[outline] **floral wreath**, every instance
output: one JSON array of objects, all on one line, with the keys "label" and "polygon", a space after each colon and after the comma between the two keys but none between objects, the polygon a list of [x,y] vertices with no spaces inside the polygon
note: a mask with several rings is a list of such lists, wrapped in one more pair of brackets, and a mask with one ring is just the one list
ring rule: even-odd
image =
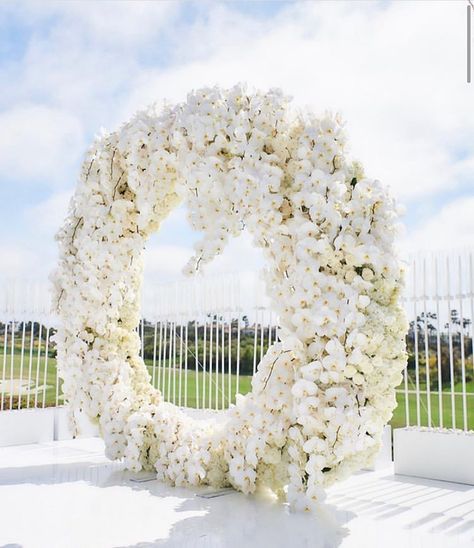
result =
[{"label": "floral wreath", "polygon": [[[59,369],[65,396],[72,410],[81,409],[98,422],[110,459],[122,459],[131,470],[155,469],[158,478],[176,485],[231,486],[247,494],[263,486],[290,502],[294,509],[313,510],[324,497],[324,487],[371,462],[380,445],[382,431],[396,405],[395,390],[406,362],[405,342],[406,320],[398,299],[403,282],[403,268],[394,251],[398,217],[395,202],[381,182],[366,177],[360,164],[346,159],[346,137],[339,117],[327,113],[323,118],[291,108],[290,99],[277,90],[249,93],[240,85],[230,89],[208,88],[191,93],[184,103],[141,111],[116,132],[99,135],[86,156],[67,219],[58,234],[61,261],[54,277],[55,293],[61,324],[56,336]],[[184,201],[192,227],[204,234],[185,270],[192,274],[222,252],[228,239],[246,228],[265,255],[267,291],[279,320],[279,340],[270,346],[253,378],[251,394],[240,396],[222,420],[198,420],[166,401],[153,385],[139,352],[140,289],[143,275],[142,256],[147,239],[174,208]]]}]

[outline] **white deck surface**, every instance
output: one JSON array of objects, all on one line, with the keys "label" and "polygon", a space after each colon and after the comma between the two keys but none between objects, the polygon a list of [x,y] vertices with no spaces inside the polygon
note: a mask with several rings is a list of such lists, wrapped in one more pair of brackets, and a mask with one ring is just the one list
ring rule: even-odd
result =
[{"label": "white deck surface", "polygon": [[391,470],[361,473],[330,489],[325,516],[290,514],[285,506],[235,492],[212,499],[197,497],[197,491],[166,486],[153,479],[139,483],[130,479],[141,476],[122,470],[121,465],[107,461],[103,455],[103,445],[100,439],[76,440],[0,448],[0,547],[70,548],[149,547],[153,546],[227,548],[331,547],[382,548],[395,546],[401,548],[438,548],[474,546],[474,488],[466,485],[394,476]]}]

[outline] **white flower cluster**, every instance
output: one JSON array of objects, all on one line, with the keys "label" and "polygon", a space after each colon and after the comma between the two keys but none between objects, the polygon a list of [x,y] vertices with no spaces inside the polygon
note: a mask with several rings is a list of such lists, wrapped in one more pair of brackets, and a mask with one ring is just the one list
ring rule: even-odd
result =
[{"label": "white flower cluster", "polygon": [[[395,390],[406,362],[405,343],[406,321],[398,300],[404,274],[394,251],[397,215],[395,203],[381,183],[366,177],[359,163],[347,161],[342,123],[337,116],[295,112],[282,92],[250,93],[239,85],[229,90],[203,89],[189,95],[184,104],[141,112],[118,131],[98,137],[85,160],[67,220],[58,235],[61,263],[54,277],[56,297],[62,324],[57,334],[58,362],[68,402],[98,421],[110,458],[124,458],[130,469],[156,469],[159,478],[177,485],[230,485],[249,494],[261,485],[288,499],[294,508],[312,510],[324,497],[323,487],[367,464],[379,448],[382,430],[396,405]],[[151,386],[144,362],[139,358],[139,338],[135,330],[139,319],[142,254],[147,239],[179,202],[185,202],[192,226],[204,234],[186,271],[193,273],[224,250],[227,240],[247,228],[267,258],[267,286],[280,322],[279,341],[270,347],[252,381],[253,390],[228,411],[225,421],[195,420],[163,400],[160,392]]]}]

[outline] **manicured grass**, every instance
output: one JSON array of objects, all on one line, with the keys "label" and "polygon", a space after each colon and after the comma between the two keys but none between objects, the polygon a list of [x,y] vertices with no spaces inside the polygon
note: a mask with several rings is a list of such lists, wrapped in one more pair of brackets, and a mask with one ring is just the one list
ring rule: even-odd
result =
[{"label": "manicured grass", "polygon": [[[428,398],[426,393],[421,393],[418,407],[416,394],[408,393],[408,417],[410,425],[415,425],[428,426]],[[397,400],[398,404],[390,424],[395,428],[406,426],[406,401],[405,394],[399,391],[397,394]],[[441,404],[442,410],[443,426],[447,428],[453,428],[453,419],[451,394],[443,391]],[[454,396],[454,406],[455,428],[464,428],[463,396],[456,394]],[[438,393],[430,393],[431,409],[431,426],[440,426],[440,412],[439,397]],[[474,429],[474,394],[470,393],[466,397],[467,425],[469,429]],[[419,422],[417,409],[419,406]]]},{"label": "manicured grass", "polygon": [[[234,395],[237,390],[237,375],[230,375],[230,390],[229,386],[229,375],[222,376],[221,371],[217,377],[214,369],[211,375],[207,372],[188,370],[187,374],[184,370],[163,368],[160,375],[158,371],[155,372],[154,385],[160,388],[165,398],[179,405],[195,408],[205,408],[219,409],[227,407],[229,403],[235,403]],[[238,381],[238,393],[247,394],[251,389],[251,376],[241,376]],[[147,366],[153,381],[153,367]]]},{"label": "manicured grass", "polygon": [[[415,390],[416,386],[416,381],[414,372],[411,370],[409,374],[408,387],[409,390]],[[449,380],[442,382],[442,392],[451,392],[451,384]],[[474,381],[470,380],[466,380],[466,391],[469,392],[474,393]],[[458,381],[454,383],[454,392],[461,392],[463,388],[462,381]],[[438,385],[437,378],[433,378],[430,383],[431,387],[431,391],[438,391]],[[420,377],[419,384],[420,391],[426,391],[426,381]],[[404,390],[404,381],[400,384],[399,389]]]},{"label": "manicured grass", "polygon": [[[237,389],[237,375],[231,375],[229,388],[229,375],[222,377],[220,364],[217,378],[214,363],[212,373],[192,370],[191,365],[186,375],[184,368],[180,372],[179,368],[168,368],[167,360],[161,370],[156,369],[153,377],[153,366],[147,362],[147,367],[155,386],[164,389],[164,396],[179,405],[186,405],[190,407],[209,407],[215,409],[229,406],[229,394],[231,394],[230,403],[235,403],[234,395]],[[39,391],[36,397],[34,393],[29,394],[29,406],[34,405],[35,399],[39,407],[46,406],[56,405],[56,359],[48,357],[47,364],[43,349],[38,363],[37,349],[34,353],[31,362],[31,376],[32,386],[47,386]],[[3,378],[3,350],[0,346],[0,383],[5,379],[4,391],[8,392],[10,378],[28,380],[30,372],[30,357],[26,351],[23,358],[23,372],[21,376],[21,354],[18,352],[13,355],[13,368],[11,354],[7,353]],[[238,391],[243,394],[249,392],[251,388],[251,377],[240,375],[238,385]],[[5,410],[10,408],[10,397],[8,393],[4,393],[3,397]],[[28,402],[28,395],[23,394],[21,407],[25,407]],[[16,396],[12,406],[17,407]],[[61,394],[58,403],[63,403]]]},{"label": "manicured grass", "polygon": [[[19,379],[21,378],[25,381],[31,378],[33,388],[37,386],[41,388],[37,392],[22,396],[22,407],[30,406],[44,407],[56,405],[56,384],[57,380],[56,369],[56,359],[49,357],[46,359],[43,348],[38,361],[37,349],[35,349],[31,361],[29,353],[25,351],[23,359],[23,372],[21,376],[21,355],[19,351],[13,355],[13,365],[12,362],[12,357],[9,352],[6,357],[5,370],[4,369],[4,357],[3,348],[0,348],[0,383],[5,379],[4,392],[8,391],[10,378]],[[10,408],[10,398],[9,394],[3,393],[4,409]],[[14,397],[13,408],[17,407],[17,397]],[[60,393],[58,403],[62,404],[62,397]]]},{"label": "manicured grass", "polygon": [[[146,364],[155,386],[160,388],[164,393],[165,399],[169,399],[179,405],[192,407],[220,409],[229,405],[229,392],[232,396],[230,402],[235,403],[234,395],[237,388],[237,375],[230,375],[230,391],[229,387],[229,375],[222,376],[220,363],[218,378],[213,364],[212,377],[209,372],[195,371],[193,362],[188,371],[165,367],[160,370],[156,367],[154,377],[151,363]],[[56,360],[48,356],[47,369],[43,347],[38,365],[38,357],[36,348],[31,363],[31,378],[34,386],[46,384],[46,389],[42,388],[36,396],[33,392],[29,397],[29,405],[33,406],[36,400],[38,407],[56,405]],[[406,425],[406,413],[404,387],[403,382],[397,393],[398,406],[395,410],[391,423],[393,427],[401,427]],[[453,426],[450,386],[448,382],[443,386],[442,405],[443,426],[450,428]],[[474,382],[467,382],[468,395],[466,399],[468,429],[474,429]],[[455,394],[454,399],[455,423],[457,428],[464,428],[463,399],[461,395]],[[408,398],[408,407],[409,423],[414,426],[418,423],[416,394],[409,393]],[[439,426],[439,398],[437,393],[432,393],[430,397],[431,405],[431,426]],[[427,395],[422,393],[420,397],[420,424],[428,427],[428,402]],[[243,395],[251,390],[251,376],[240,375],[238,390]],[[12,375],[11,353],[7,353],[5,367],[5,391],[9,390],[9,381]],[[20,379],[21,354],[17,351],[13,356],[13,379]],[[28,380],[30,365],[29,352],[25,352],[23,360],[23,379]],[[3,350],[0,346],[0,382],[2,381],[3,367]],[[4,393],[4,409],[10,409],[10,396]],[[410,371],[409,390],[413,390],[415,385],[414,374]],[[455,386],[455,392],[462,391],[462,385],[459,381]],[[23,395],[21,407],[26,407],[28,397]],[[420,390],[426,392],[426,384],[420,380]],[[14,398],[13,407],[17,408],[17,398]],[[62,403],[61,394],[58,403]]]}]

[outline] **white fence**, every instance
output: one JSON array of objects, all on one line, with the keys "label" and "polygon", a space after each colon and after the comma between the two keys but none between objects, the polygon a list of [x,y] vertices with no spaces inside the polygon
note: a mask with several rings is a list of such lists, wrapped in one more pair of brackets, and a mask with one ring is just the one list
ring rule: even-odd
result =
[{"label": "white fence", "polygon": [[[152,384],[160,389],[166,399],[180,406],[221,409],[234,402],[236,393],[245,393],[250,390],[251,378],[268,346],[276,340],[278,320],[265,304],[262,284],[235,275],[152,287],[144,291],[143,319],[138,327],[142,342],[141,353],[149,370]],[[407,338],[409,361],[402,384],[397,391],[398,406],[393,419],[393,425],[437,426],[467,430],[474,428],[474,358],[473,353],[474,281],[472,252],[466,251],[459,253],[420,254],[410,260],[404,302],[410,322],[410,329]],[[0,303],[0,410],[27,407],[43,407],[63,403],[61,385],[57,377],[54,350],[49,340],[57,320],[49,313],[48,291],[46,284],[17,284],[3,288],[3,299]]]},{"label": "white fence", "polygon": [[422,254],[412,259],[409,265],[407,289],[404,300],[410,322],[407,344],[410,354],[408,366],[404,373],[404,380],[399,403],[405,407],[405,423],[420,426],[436,426],[466,430],[474,428],[474,357],[473,348],[474,288],[473,255],[469,250],[461,253],[450,253]]}]

